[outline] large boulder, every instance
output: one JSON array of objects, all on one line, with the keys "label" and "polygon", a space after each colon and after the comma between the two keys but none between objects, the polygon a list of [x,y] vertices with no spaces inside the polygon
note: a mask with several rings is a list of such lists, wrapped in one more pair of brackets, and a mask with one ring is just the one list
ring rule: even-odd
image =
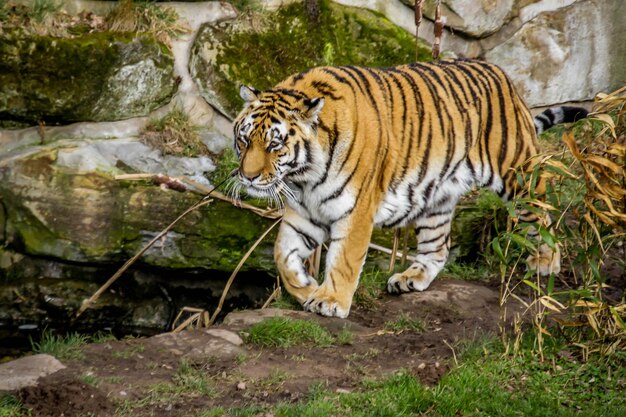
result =
[{"label": "large boulder", "polygon": [[626,27],[624,23],[623,0],[592,0],[576,3],[561,9],[542,12],[537,4],[522,10],[522,15],[532,13],[533,18],[525,24],[509,39],[486,53],[485,58],[503,67],[527,101],[532,107],[564,102],[586,100],[592,99],[598,92],[611,90],[626,84]]},{"label": "large boulder", "polygon": [[[288,76],[314,66],[347,64],[371,66],[390,66],[416,61],[416,45],[414,37],[379,14],[364,9],[340,6],[327,0],[319,0],[318,8],[307,9],[303,3],[293,3],[274,12],[241,14],[237,19],[202,25],[191,50],[190,69],[204,99],[225,115],[232,118],[242,105],[238,92],[241,84],[251,85],[259,89],[267,89]],[[419,42],[418,60],[429,59],[430,48]]]},{"label": "large boulder", "polygon": [[[208,158],[171,158],[163,160],[157,152],[136,141],[122,139],[88,144],[71,148],[44,147],[40,150],[26,149],[20,155],[11,157],[0,164],[0,196],[3,202],[5,243],[25,254],[50,257],[66,261],[90,263],[123,261],[136,252],[181,213],[200,198],[196,195],[161,189],[151,184],[115,181],[113,174],[124,173],[118,166],[132,171],[131,165],[142,172],[153,172],[170,165],[168,173],[178,175],[191,175],[216,169]],[[172,231],[145,254],[141,263],[169,268],[203,268],[224,271],[232,271],[251,242],[268,227],[268,221],[246,210],[235,208],[229,203],[216,200],[211,204],[188,215]],[[246,265],[249,269],[271,271],[273,267],[270,243],[264,243]]]},{"label": "large boulder", "polygon": [[174,61],[170,50],[149,34],[99,32],[71,38],[58,38],[26,33],[18,29],[0,32],[0,121],[14,121],[34,124],[38,122],[61,123],[80,121],[105,121],[125,119],[137,116],[145,116],[168,101],[174,93],[176,85],[173,69]]},{"label": "large boulder", "polygon": [[[118,181],[114,175],[138,172],[192,177],[208,186],[206,175],[217,181],[216,175],[232,168],[205,156],[192,158],[173,155],[165,156],[134,138],[104,140],[59,140],[47,145],[24,147],[0,156],[0,313],[0,338],[5,330],[31,324],[42,327],[48,322],[58,326],[67,326],[84,299],[93,294],[105,279],[185,210],[200,199],[200,195],[161,188],[147,181]],[[89,328],[111,327],[123,331],[165,331],[181,307],[189,305],[213,309],[221,295],[226,280],[251,245],[270,225],[272,221],[218,199],[188,215],[142,256],[125,276],[73,325]],[[272,253],[273,239],[271,235],[256,248],[245,263],[240,276],[228,295],[225,310],[240,306],[258,306],[267,298],[275,272]]]}]

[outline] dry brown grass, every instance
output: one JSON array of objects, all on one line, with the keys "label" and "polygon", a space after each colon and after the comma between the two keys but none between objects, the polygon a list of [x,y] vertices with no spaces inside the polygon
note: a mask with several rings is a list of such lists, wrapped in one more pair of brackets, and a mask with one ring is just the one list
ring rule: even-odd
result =
[{"label": "dry brown grass", "polygon": [[[517,202],[525,208],[540,208],[548,211],[554,220],[553,227],[540,230],[543,243],[561,247],[563,273],[545,279],[529,273],[522,282],[533,291],[530,301],[516,295],[520,282],[515,279],[515,266],[523,259],[520,251],[514,251],[515,245],[530,247],[537,244],[526,239],[525,230],[512,228],[496,242],[502,254],[503,300],[512,297],[524,303],[536,329],[538,351],[541,355],[544,338],[552,336],[556,332],[573,346],[578,347],[584,360],[592,353],[609,355],[626,348],[626,303],[624,294],[625,278],[610,271],[623,270],[626,264],[626,131],[626,86],[613,93],[598,95],[591,117],[565,132],[562,138],[565,148],[540,155],[540,170],[548,182],[547,198],[543,201],[529,198]],[[518,326],[517,341],[522,337]]]},{"label": "dry brown grass", "polygon": [[146,127],[140,138],[142,142],[160,151],[165,155],[173,155],[194,157],[201,155],[209,155],[208,149],[201,139],[196,129],[190,122],[186,113],[180,109],[175,108],[162,118],[151,120]]}]

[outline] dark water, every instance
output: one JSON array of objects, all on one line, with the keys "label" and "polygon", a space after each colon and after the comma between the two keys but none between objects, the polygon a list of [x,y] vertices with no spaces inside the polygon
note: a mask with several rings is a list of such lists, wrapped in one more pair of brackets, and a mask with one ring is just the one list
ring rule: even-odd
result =
[{"label": "dark water", "polygon": [[[127,336],[149,336],[171,330],[174,319],[183,307],[192,307],[207,310],[210,315],[214,312],[228,277],[225,273],[206,271],[178,271],[142,270],[130,272],[127,276],[121,277],[115,285],[101,297],[95,307],[87,310],[77,319],[75,314],[83,299],[88,298],[99,285],[90,285],[87,290],[81,290],[85,283],[68,280],[53,280],[44,278],[25,283],[14,290],[21,295],[0,301],[0,361],[20,356],[32,350],[32,343],[38,342],[44,332],[62,335],[73,333],[92,335],[102,331],[120,338]],[[236,309],[259,308],[270,295],[277,280],[267,273],[248,271],[237,276],[229,292],[219,318]]]}]

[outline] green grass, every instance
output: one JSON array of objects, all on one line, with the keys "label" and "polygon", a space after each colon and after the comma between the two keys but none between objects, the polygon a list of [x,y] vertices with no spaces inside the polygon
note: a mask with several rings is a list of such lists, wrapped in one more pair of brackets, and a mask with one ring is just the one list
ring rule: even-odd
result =
[{"label": "green grass", "polygon": [[194,157],[208,154],[208,150],[206,146],[202,141],[199,135],[196,127],[192,125],[187,114],[182,109],[175,107],[171,111],[161,118],[150,119],[144,131],[141,135],[142,142],[160,151],[165,155],[172,155]]},{"label": "green grass", "polygon": [[34,342],[31,338],[31,344],[33,352],[38,353],[43,353],[51,355],[58,359],[80,359],[84,357],[82,350],[82,348],[89,340],[88,336],[75,333],[70,333],[66,335],[57,335],[48,331],[44,331],[39,342]]},{"label": "green grass", "polygon": [[25,410],[20,402],[17,398],[10,394],[6,393],[0,393],[0,417],[29,417],[32,415],[30,411]]},{"label": "green grass", "polygon": [[384,326],[385,330],[391,331],[397,333],[408,331],[419,333],[424,331],[426,327],[425,323],[418,319],[412,317],[408,314],[403,312],[397,319],[391,321],[387,321]]},{"label": "green grass", "polygon": [[32,4],[30,13],[30,17],[34,20],[41,23],[49,16],[55,13],[61,9],[62,3],[56,0],[34,0]]},{"label": "green grass", "polygon": [[262,347],[288,347],[300,345],[313,345],[323,347],[334,345],[335,339],[329,332],[314,321],[301,320],[297,320],[281,317],[275,317],[263,321],[248,328],[247,342]]},{"label": "green grass", "polygon": [[111,354],[114,358],[123,359],[127,359],[143,352],[145,348],[143,345],[136,345],[123,350],[115,351]]},{"label": "green grass", "polygon": [[485,282],[493,279],[496,274],[493,268],[489,268],[487,265],[478,262],[474,263],[455,262],[447,263],[441,274],[454,278],[466,281],[478,281]]},{"label": "green grass", "polygon": [[346,328],[344,328],[337,334],[336,339],[336,343],[340,345],[352,345],[353,341],[353,336],[354,336],[352,332]]},{"label": "green grass", "polygon": [[79,377],[81,381],[87,384],[94,386],[98,386],[100,382],[100,379],[94,375],[90,373],[91,374],[83,374]]},{"label": "green grass", "polygon": [[526,342],[517,356],[506,355],[499,341],[489,340],[466,348],[461,355],[461,364],[443,377],[437,385],[430,387],[421,384],[410,372],[402,370],[382,379],[363,381],[359,389],[352,393],[338,394],[319,385],[313,385],[305,401],[297,403],[281,403],[274,406],[257,406],[223,411],[223,415],[234,416],[262,416],[270,414],[276,417],[339,416],[385,416],[394,417],[425,416],[440,417],[473,416],[505,417],[514,416],[543,417],[595,416],[617,417],[626,413],[626,397],[624,393],[626,386],[626,355],[609,358],[596,358],[586,363],[576,362],[559,353],[564,345],[553,344],[544,363],[532,354],[531,342]]},{"label": "green grass", "polygon": [[94,343],[99,344],[117,340],[116,336],[114,335],[109,331],[97,331],[97,332],[90,336],[89,339],[91,343]]},{"label": "green grass", "polygon": [[355,293],[353,303],[356,305],[367,308],[373,308],[376,304],[376,302],[381,296],[385,290],[387,281],[390,275],[376,268],[373,268],[362,272],[359,281],[359,285]]}]

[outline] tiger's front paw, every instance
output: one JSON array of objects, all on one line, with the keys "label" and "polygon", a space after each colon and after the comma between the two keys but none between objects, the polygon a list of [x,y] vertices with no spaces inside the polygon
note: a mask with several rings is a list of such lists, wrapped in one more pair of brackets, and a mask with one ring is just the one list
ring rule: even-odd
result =
[{"label": "tiger's front paw", "polygon": [[304,310],[320,314],[324,316],[333,317],[345,318],[349,315],[351,304],[351,298],[347,300],[343,299],[336,292],[329,290],[326,285],[323,284],[312,293],[303,305]]},{"label": "tiger's front paw", "polygon": [[547,276],[551,274],[558,274],[560,271],[560,253],[558,249],[554,250],[550,248],[547,244],[541,244],[536,255],[532,255],[527,258],[527,263],[529,270],[537,271],[542,276]]},{"label": "tiger's front paw", "polygon": [[311,278],[308,285],[304,286],[295,286],[286,281],[283,281],[285,288],[289,294],[293,296],[300,304],[304,304],[310,297],[319,287],[317,281]]},{"label": "tiger's front paw", "polygon": [[428,272],[424,270],[422,266],[413,266],[401,273],[396,273],[388,279],[387,289],[389,293],[402,293],[414,291],[423,291],[427,289],[435,277],[429,277]]}]

